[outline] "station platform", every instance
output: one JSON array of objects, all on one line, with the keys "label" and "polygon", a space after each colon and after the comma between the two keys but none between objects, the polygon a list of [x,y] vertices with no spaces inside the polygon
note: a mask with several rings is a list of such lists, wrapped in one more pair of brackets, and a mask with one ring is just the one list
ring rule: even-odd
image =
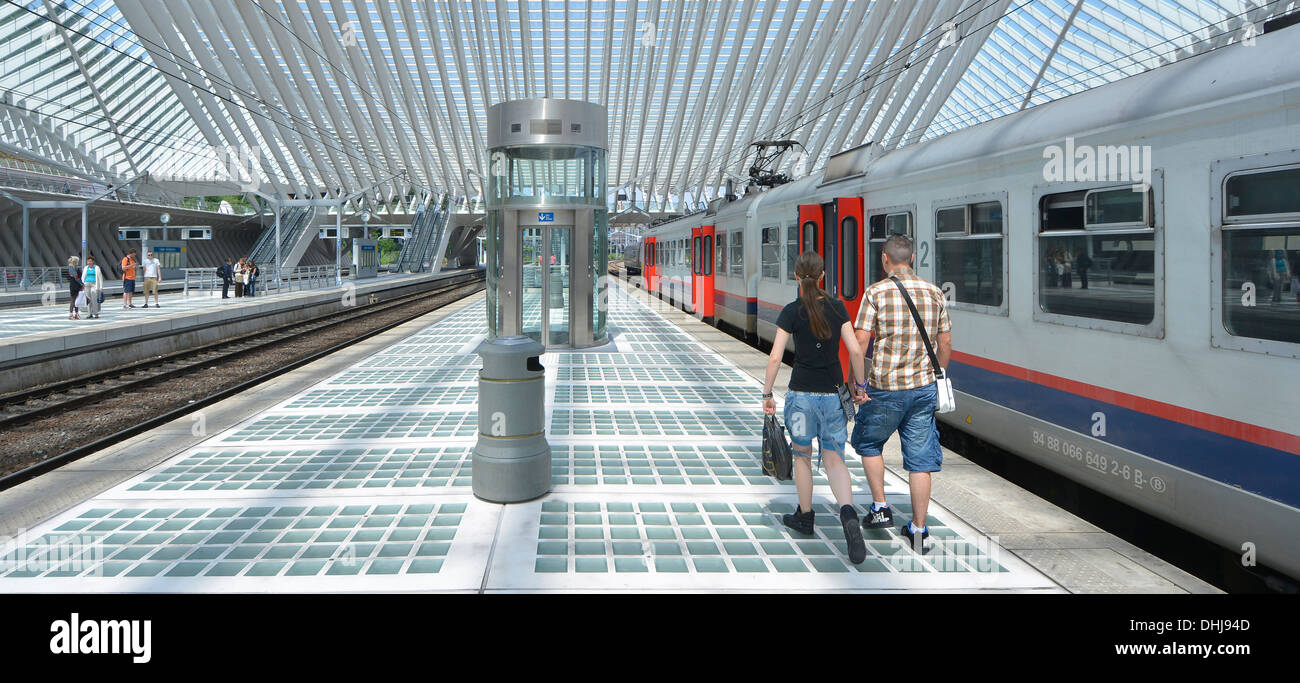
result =
[{"label": "station platform", "polygon": [[[545,353],[553,491],[539,500],[507,506],[480,501],[471,494],[471,452],[476,439],[477,345],[486,337],[483,294],[475,295],[192,415],[0,493],[0,534],[10,538],[0,553],[0,592],[830,592],[1214,592],[1212,587],[946,452],[930,514],[933,548],[923,555],[912,551],[894,529],[867,532],[869,557],[860,566],[850,564],[824,475],[816,478],[817,529],[813,535],[796,534],[779,521],[795,504],[793,484],[777,482],[760,472],[760,378],[766,355],[644,294],[615,285],[609,298],[612,344],[599,350]],[[887,446],[887,495],[900,523],[911,512],[896,439]],[[858,463],[849,458],[858,507],[871,501]]]},{"label": "station platform", "polygon": [[247,297],[226,299],[206,293],[187,296],[167,292],[159,293],[159,307],[142,308],[143,296],[137,292],[137,309],[122,309],[120,296],[106,295],[99,318],[75,320],[69,320],[67,302],[0,309],[0,394],[43,383],[57,381],[261,329],[326,312],[331,307],[341,307],[366,298],[379,292],[401,293],[420,285],[454,277],[475,269],[460,269],[436,274],[384,274],[377,278],[358,281],[344,279],[342,288],[335,286],[291,291]]}]

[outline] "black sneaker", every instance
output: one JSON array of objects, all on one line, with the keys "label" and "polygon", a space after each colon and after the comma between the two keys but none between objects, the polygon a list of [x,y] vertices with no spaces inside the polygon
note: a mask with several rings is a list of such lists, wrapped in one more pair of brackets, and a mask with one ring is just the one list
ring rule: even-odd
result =
[{"label": "black sneaker", "polygon": [[919,537],[915,537],[911,529],[911,523],[909,522],[903,525],[900,530],[902,536],[906,538],[910,547],[916,552],[923,555],[925,551],[925,540],[929,538],[928,527],[923,529]]},{"label": "black sneaker", "polygon": [[862,563],[866,556],[866,549],[859,523],[858,515],[851,505],[843,505],[840,511],[840,517],[846,540],[850,562],[856,565]]},{"label": "black sneaker", "polygon": [[891,508],[887,506],[878,510],[869,508],[867,513],[862,522],[862,527],[866,529],[874,529],[889,528],[893,526],[893,517]]},{"label": "black sneaker", "polygon": [[815,525],[814,521],[815,511],[810,509],[806,512],[801,511],[796,503],[796,512],[783,515],[782,520],[785,525],[793,530],[803,534],[810,535],[814,533]]}]

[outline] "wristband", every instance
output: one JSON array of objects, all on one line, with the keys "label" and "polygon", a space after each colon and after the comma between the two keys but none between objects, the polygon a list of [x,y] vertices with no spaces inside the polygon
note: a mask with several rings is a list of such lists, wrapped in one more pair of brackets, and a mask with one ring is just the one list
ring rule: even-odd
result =
[{"label": "wristband", "polygon": [[771,393],[766,393],[762,394],[762,399],[769,399],[773,398],[773,394]]},{"label": "wristband", "polygon": [[868,387],[868,383],[864,382],[863,383],[859,383],[855,382],[855,386],[860,389],[867,389]]}]

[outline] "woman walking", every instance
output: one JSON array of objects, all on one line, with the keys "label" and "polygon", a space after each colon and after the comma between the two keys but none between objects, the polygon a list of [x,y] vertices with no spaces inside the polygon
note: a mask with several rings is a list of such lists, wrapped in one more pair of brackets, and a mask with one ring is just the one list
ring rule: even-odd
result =
[{"label": "woman walking", "polygon": [[77,256],[70,256],[67,262],[67,269],[66,274],[69,281],[69,293],[70,297],[69,320],[81,320],[77,306],[77,298],[84,288],[79,268],[80,258]]},{"label": "woman walking", "polygon": [[90,318],[100,318],[101,295],[104,284],[104,276],[102,271],[96,264],[94,257],[88,256],[86,260],[86,266],[82,274],[82,280],[85,287],[86,303]]},{"label": "woman walking", "polygon": [[[776,410],[772,388],[790,338],[794,338],[795,358],[784,405],[784,418],[793,442],[795,480],[799,503],[796,512],[783,517],[785,525],[806,535],[814,532],[811,459],[813,437],[817,438],[828,479],[839,509],[850,561],[857,565],[865,559],[866,551],[857,514],[852,503],[852,489],[848,470],[843,460],[847,423],[839,396],[839,385],[844,381],[838,355],[841,341],[847,349],[855,377],[863,377],[864,356],[843,303],[830,297],[818,284],[824,275],[824,261],[816,252],[803,252],[795,262],[795,274],[799,284],[799,297],[783,309],[778,318],[778,328],[769,359],[764,386],[763,405],[765,414],[774,415]],[[859,403],[865,400],[865,395],[854,389],[854,400]]]}]

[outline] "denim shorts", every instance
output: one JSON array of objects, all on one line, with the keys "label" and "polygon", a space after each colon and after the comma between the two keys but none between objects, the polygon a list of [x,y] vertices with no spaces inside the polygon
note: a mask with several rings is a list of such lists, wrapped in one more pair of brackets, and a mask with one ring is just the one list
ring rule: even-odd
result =
[{"label": "denim shorts", "polygon": [[942,454],[935,415],[937,403],[937,391],[935,383],[914,389],[889,391],[868,387],[869,401],[859,405],[851,442],[858,455],[864,458],[881,456],[883,446],[896,430],[900,434],[904,467],[907,472],[933,472],[941,470]]},{"label": "denim shorts", "polygon": [[[845,419],[838,394],[823,394],[791,391],[786,394],[784,401],[784,413],[785,425],[795,445],[806,448],[811,446],[814,436],[818,439],[820,449],[824,451],[834,451],[842,456],[847,435],[847,423]],[[794,456],[810,457],[811,453],[806,455],[795,451]]]}]

